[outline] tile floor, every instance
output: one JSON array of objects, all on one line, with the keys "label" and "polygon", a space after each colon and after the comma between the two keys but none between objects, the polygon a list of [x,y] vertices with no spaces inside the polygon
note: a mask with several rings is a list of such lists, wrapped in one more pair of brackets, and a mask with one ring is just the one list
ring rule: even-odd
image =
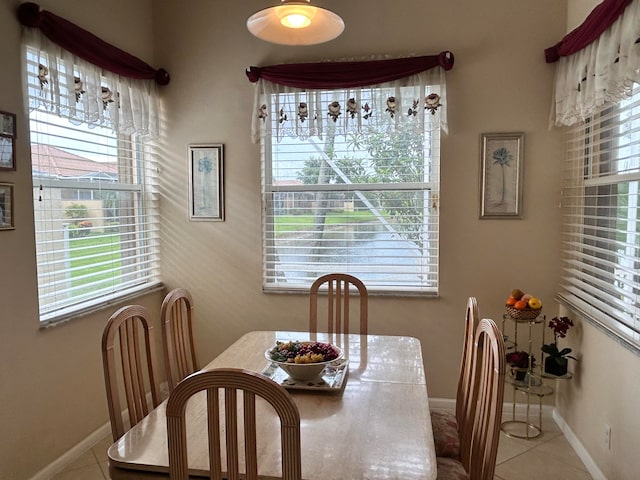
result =
[{"label": "tile floor", "polygon": [[[568,480],[591,480],[592,478],[580,459],[555,423],[552,418],[543,418],[543,434],[531,440],[511,438],[502,433],[500,438],[494,480],[538,480],[549,477],[549,472],[553,472],[553,478]],[[505,413],[502,421],[512,419]]]},{"label": "tile floor", "polygon": [[[588,480],[592,478],[552,419],[543,418],[543,433],[540,437],[530,440],[513,439],[501,433],[495,476],[495,480],[539,480],[548,476],[549,472],[554,472],[554,478],[560,478],[564,480]],[[61,473],[55,476],[52,480],[109,480],[106,451],[111,443],[111,439],[109,435],[85,453]]]}]

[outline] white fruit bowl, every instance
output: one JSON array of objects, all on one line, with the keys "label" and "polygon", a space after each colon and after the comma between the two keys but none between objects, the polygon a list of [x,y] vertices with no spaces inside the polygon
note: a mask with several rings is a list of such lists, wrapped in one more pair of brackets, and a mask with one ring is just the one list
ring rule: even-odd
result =
[{"label": "white fruit bowl", "polygon": [[[319,377],[322,372],[327,365],[343,357],[343,350],[335,345],[323,342],[278,342],[275,346],[265,351],[265,358],[276,365],[288,374],[291,379],[296,380],[310,380]],[[285,361],[281,360],[282,356],[279,349],[283,346],[289,345],[295,348],[301,345],[302,351],[313,350],[327,352],[322,356],[327,359],[320,361],[311,361],[303,355],[298,355],[298,362],[305,361],[309,363],[295,363],[295,357],[289,358]],[[286,356],[294,354],[285,352]]]}]

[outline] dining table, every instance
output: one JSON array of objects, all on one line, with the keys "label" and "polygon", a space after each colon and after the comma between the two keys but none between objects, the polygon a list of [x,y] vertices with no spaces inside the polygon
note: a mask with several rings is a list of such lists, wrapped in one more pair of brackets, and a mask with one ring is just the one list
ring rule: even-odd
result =
[{"label": "dining table", "polygon": [[[421,344],[416,337],[380,335],[340,335],[291,331],[253,331],[245,334],[204,367],[205,371],[220,368],[238,368],[262,373],[286,388],[297,405],[300,415],[302,479],[311,480],[404,479],[432,480],[436,478],[436,459]],[[168,478],[166,400],[108,448],[109,472],[112,480],[127,480]],[[316,341],[332,343],[343,350],[343,358],[332,368],[327,368],[317,380],[293,381],[264,354],[279,341]],[[206,425],[206,400],[194,396],[187,405],[188,455],[190,477],[207,477],[209,464]],[[277,478],[281,475],[279,429],[278,415],[265,403],[258,405],[257,422],[259,446],[259,473],[262,478]]]}]

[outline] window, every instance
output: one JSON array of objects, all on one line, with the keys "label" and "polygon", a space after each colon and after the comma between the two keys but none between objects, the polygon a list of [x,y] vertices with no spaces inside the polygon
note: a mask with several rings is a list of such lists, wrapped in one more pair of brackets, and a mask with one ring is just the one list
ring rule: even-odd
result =
[{"label": "window", "polygon": [[441,98],[432,91],[439,86],[421,85],[391,88],[373,87],[344,90],[270,93],[260,115],[267,126],[262,131],[263,185],[263,282],[265,291],[306,291],[316,277],[329,272],[349,273],[362,279],[370,291],[382,293],[438,295],[438,255],[440,123],[437,115],[424,114],[425,109],[439,104],[426,102]]},{"label": "window", "polygon": [[[40,51],[27,46],[25,52],[29,110],[40,321],[44,325],[65,319],[159,284],[159,229],[154,156],[146,136],[116,123],[121,110],[136,94],[136,87],[117,82],[97,70],[70,59],[69,55]],[[148,99],[150,93],[142,91],[141,96]],[[142,103],[132,101],[138,108]]]},{"label": "window", "polygon": [[640,156],[640,89],[635,88],[633,96],[593,117],[580,126],[572,127],[568,135],[564,173],[563,198],[562,202],[564,222],[562,238],[563,262],[560,297],[581,313],[635,349],[640,349],[640,218],[639,214]]}]

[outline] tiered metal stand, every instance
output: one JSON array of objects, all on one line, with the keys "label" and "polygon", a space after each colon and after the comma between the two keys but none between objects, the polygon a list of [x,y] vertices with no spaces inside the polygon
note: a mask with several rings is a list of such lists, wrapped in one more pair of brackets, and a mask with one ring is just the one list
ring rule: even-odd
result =
[{"label": "tiered metal stand", "polygon": [[[533,329],[539,326],[544,327],[546,316],[540,315],[531,319],[524,319],[516,318],[508,313],[503,315],[502,329],[507,351],[517,351],[519,343],[519,326],[527,326],[526,350],[529,355],[529,365],[522,380],[517,379],[511,374],[509,364],[507,368],[506,382],[511,385],[513,390],[511,419],[502,422],[501,429],[507,436],[522,439],[534,439],[542,434],[542,401],[543,397],[553,394],[555,390],[550,386],[545,384],[542,378],[549,378],[543,374],[542,368],[543,362],[542,355],[538,355],[540,359],[540,366],[534,366],[532,360],[537,352],[541,352],[540,348],[533,349]],[[526,414],[524,420],[516,419],[516,393],[524,393],[526,400]],[[537,422],[531,413],[531,404],[532,398],[537,397],[539,408]],[[506,326],[513,329],[513,338],[506,335]],[[544,343],[544,329],[543,327],[542,336]]]}]

